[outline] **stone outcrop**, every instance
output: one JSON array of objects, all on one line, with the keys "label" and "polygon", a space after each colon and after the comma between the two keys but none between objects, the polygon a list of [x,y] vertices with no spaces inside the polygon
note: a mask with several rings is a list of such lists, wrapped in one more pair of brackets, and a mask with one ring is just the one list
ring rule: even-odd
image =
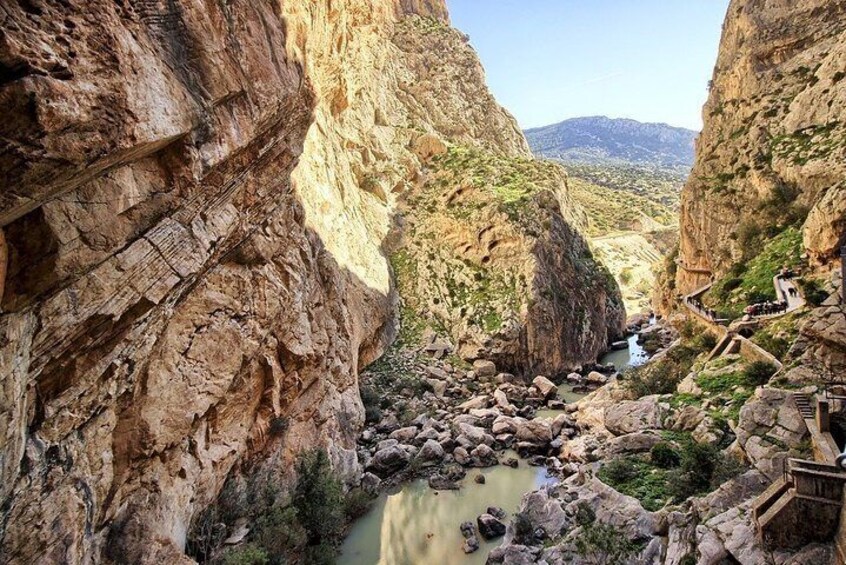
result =
[{"label": "stone outcrop", "polygon": [[707,283],[710,272],[722,277],[731,266],[755,254],[757,237],[792,223],[803,223],[804,244],[813,264],[829,264],[836,258],[846,230],[846,145],[843,141],[846,130],[846,83],[843,63],[846,59],[846,2],[839,0],[811,0],[803,2],[752,0],[733,0],[729,8],[709,98],[704,110],[704,129],[697,144],[697,161],[682,196],[680,256],[675,282],[678,292],[687,293]]},{"label": "stone outcrop", "polygon": [[[396,335],[396,296],[389,260],[407,232],[399,210],[428,183],[433,160],[453,146],[528,161],[526,144],[515,123],[487,92],[479,62],[461,34],[451,29],[443,0],[354,0],[302,2],[93,2],[80,11],[66,3],[4,3],[0,96],[6,116],[0,127],[0,165],[7,185],[0,197],[0,497],[2,517],[0,563],[63,562],[181,563],[192,520],[217,497],[227,477],[249,472],[257,485],[274,477],[284,497],[297,453],[317,445],[327,448],[336,470],[350,483],[360,476],[354,437],[365,421],[357,384],[358,369],[378,358]],[[507,226],[518,245],[508,252],[523,289],[549,293],[532,315],[520,310],[508,360],[552,359],[557,366],[595,355],[620,324],[618,295],[589,256],[578,232],[579,212],[569,208],[563,172],[551,171],[550,189],[531,195],[537,223],[530,234]],[[383,457],[388,468],[414,456],[407,452]],[[468,344],[488,341],[467,325]],[[425,457],[438,458],[440,452],[429,444]],[[481,465],[491,459],[483,450],[475,455]],[[490,223],[503,218],[491,204]],[[564,357],[549,353],[564,343]],[[474,318],[460,315],[455,328]]]}]

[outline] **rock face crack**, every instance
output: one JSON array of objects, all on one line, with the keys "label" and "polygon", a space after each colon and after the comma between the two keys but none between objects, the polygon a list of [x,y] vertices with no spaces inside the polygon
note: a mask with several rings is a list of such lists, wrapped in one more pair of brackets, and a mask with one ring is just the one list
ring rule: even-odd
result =
[{"label": "rock face crack", "polygon": [[[359,368],[377,359],[396,336],[397,290],[387,256],[405,236],[398,217],[403,198],[420,195],[436,151],[447,143],[525,162],[531,156],[518,127],[487,91],[478,59],[460,34],[449,27],[444,0],[353,0],[301,2],[142,0],[131,3],[91,0],[83,12],[66,3],[19,3],[4,7],[2,94],[8,119],[0,121],[0,167],[13,190],[0,194],[0,224],[8,258],[0,319],[0,515],[0,565],[36,562],[79,563],[186,563],[184,549],[192,522],[219,494],[227,476],[250,474],[250,485],[278,476],[290,485],[294,459],[305,446],[325,446],[340,476],[351,485],[360,479],[355,437],[365,418],[356,383]],[[556,367],[595,354],[622,319],[613,291],[597,274],[578,233],[578,213],[570,208],[562,171],[553,187],[531,204],[539,213],[517,245],[497,228],[476,238],[483,227],[500,226],[503,212],[489,201],[490,214],[456,247],[478,262],[498,268],[506,256],[523,270],[506,282],[559,292],[497,336],[503,352],[534,370],[548,360]],[[588,309],[575,309],[574,285],[556,283],[547,270],[570,269],[597,290]],[[469,189],[455,198],[456,206],[474,195]],[[567,355],[546,355],[564,343]],[[446,229],[441,240],[463,239]],[[568,256],[555,255],[560,247],[573,248]],[[273,432],[284,419],[284,435]]]}]

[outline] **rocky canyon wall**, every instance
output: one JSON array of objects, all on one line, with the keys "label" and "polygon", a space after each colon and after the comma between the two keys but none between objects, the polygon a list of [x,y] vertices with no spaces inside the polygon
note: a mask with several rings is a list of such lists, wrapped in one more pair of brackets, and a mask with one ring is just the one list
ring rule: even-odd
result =
[{"label": "rocky canyon wall", "polygon": [[[443,0],[197,1],[87,2],[84,7],[38,0],[0,1],[0,99],[6,117],[0,124],[0,167],[6,180],[0,200],[0,279],[3,290],[0,317],[0,563],[180,563],[192,519],[217,496],[227,476],[239,472],[272,477],[285,490],[296,453],[315,445],[326,446],[338,471],[351,482],[358,476],[354,437],[364,418],[357,385],[358,368],[378,357],[395,335],[397,297],[388,258],[406,243],[405,204],[428,184],[436,153],[459,146],[507,159],[528,159],[528,149],[514,121],[487,93],[481,66],[463,36],[451,29]],[[622,324],[619,294],[592,259],[577,229],[580,215],[569,203],[564,173],[551,172],[546,190],[531,191],[520,203],[541,211],[508,254],[524,278],[512,345],[520,358],[552,359],[551,369],[594,357]],[[492,240],[474,231],[471,249],[481,263]],[[499,207],[479,229],[508,220]],[[576,293],[583,278],[599,293]],[[456,327],[473,323],[472,317],[458,316]]]},{"label": "rocky canyon wall", "polygon": [[839,0],[814,0],[795,2],[784,0],[732,0],[726,19],[719,55],[704,113],[705,126],[697,145],[697,161],[683,193],[680,253],[676,278],[676,291],[687,292],[707,282],[711,275],[723,276],[731,266],[754,255],[759,249],[760,237],[771,235],[787,225],[802,225],[805,247],[812,262],[821,266],[835,261],[846,230],[846,123],[846,2]]}]

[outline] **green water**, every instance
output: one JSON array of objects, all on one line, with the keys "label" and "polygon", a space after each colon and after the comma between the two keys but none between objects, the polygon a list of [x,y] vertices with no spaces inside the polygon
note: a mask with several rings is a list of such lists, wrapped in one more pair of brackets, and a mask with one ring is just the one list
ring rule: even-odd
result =
[{"label": "green water", "polygon": [[[480,549],[472,555],[465,555],[462,549],[463,541],[459,528],[460,522],[471,521],[475,524],[476,517],[484,512],[488,506],[499,506],[511,514],[518,510],[522,495],[554,480],[546,477],[546,469],[530,467],[521,459],[519,468],[513,469],[502,465],[485,470],[470,470],[459,491],[433,491],[425,480],[418,480],[405,485],[397,493],[381,496],[369,513],[356,522],[342,546],[342,554],[337,562],[341,565],[416,565],[420,564],[447,565],[481,565],[485,563],[488,553],[501,543],[501,538],[488,543],[480,538]],[[486,485],[476,484],[473,479],[479,472],[486,476]]]},{"label": "green water", "polygon": [[[338,560],[339,565],[484,565],[490,551],[501,543],[501,538],[488,543],[480,538],[480,550],[470,555],[465,555],[462,549],[464,540],[458,528],[461,522],[474,520],[490,506],[499,506],[511,514],[517,510],[524,494],[555,480],[546,477],[546,469],[530,467],[521,459],[519,468],[513,469],[502,465],[485,470],[470,470],[459,491],[433,491],[423,479],[402,486],[397,492],[381,496],[367,515],[356,521],[342,547],[342,554]],[[618,370],[643,364],[649,357],[637,343],[637,336],[632,336],[629,340],[629,349],[609,352],[601,359],[601,363],[613,363]],[[566,383],[559,386],[559,398],[568,403],[576,402],[586,395],[572,391],[572,385]],[[562,412],[553,410],[539,410],[536,418],[553,418]],[[473,479],[479,472],[486,476],[486,485],[476,484]],[[507,452],[501,459],[514,455]]]},{"label": "green water", "polygon": [[629,347],[623,350],[611,351],[604,355],[600,360],[601,364],[613,363],[617,370],[621,371],[628,367],[636,367],[642,365],[648,361],[649,357],[648,353],[638,344],[638,335],[632,335],[627,339]]},{"label": "green water", "polygon": [[[573,392],[573,384],[565,383],[558,386],[558,398],[568,403],[573,403],[577,402],[587,394],[585,393]],[[557,415],[564,413],[560,410],[540,409],[535,413],[535,418],[549,418],[554,419]]]}]

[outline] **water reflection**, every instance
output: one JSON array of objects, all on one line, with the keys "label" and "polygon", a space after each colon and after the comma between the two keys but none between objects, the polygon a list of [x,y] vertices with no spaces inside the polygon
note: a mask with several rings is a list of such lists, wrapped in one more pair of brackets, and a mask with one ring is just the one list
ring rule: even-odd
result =
[{"label": "water reflection", "polygon": [[628,367],[637,367],[647,362],[649,358],[649,355],[638,342],[638,335],[632,335],[627,340],[629,345],[628,349],[611,351],[604,355],[600,360],[601,364],[613,363],[617,370],[621,371]]},{"label": "water reflection", "polygon": [[[463,482],[461,491],[444,491],[437,493],[429,488],[425,480],[418,480],[403,486],[398,492],[380,497],[370,512],[355,523],[342,548],[342,554],[337,563],[343,565],[402,565],[431,564],[444,565],[456,563],[463,565],[485,564],[488,553],[502,541],[485,542],[480,539],[481,547],[476,553],[467,556],[462,552],[463,538],[459,530],[459,524],[464,521],[473,521],[489,506],[500,506],[510,514],[518,510],[522,495],[554,480],[546,477],[546,468],[531,468],[522,460],[518,469],[501,466],[483,470],[471,470]],[[480,472],[486,476],[485,485],[476,484],[472,479]]]}]

